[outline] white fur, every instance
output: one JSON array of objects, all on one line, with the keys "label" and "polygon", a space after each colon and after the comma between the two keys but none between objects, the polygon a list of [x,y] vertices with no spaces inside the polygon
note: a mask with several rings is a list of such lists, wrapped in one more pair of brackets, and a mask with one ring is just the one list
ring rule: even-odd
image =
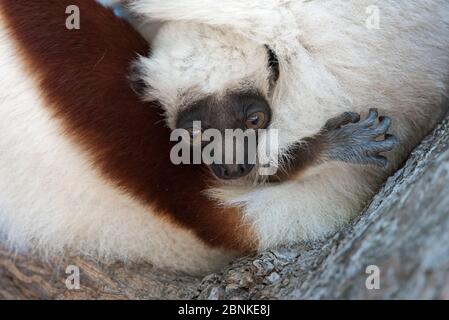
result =
[{"label": "white fur", "polygon": [[[220,95],[249,86],[262,92],[270,102],[274,114],[272,127],[280,129],[280,142],[282,150],[304,137],[316,134],[328,119],[345,111],[355,111],[364,114],[369,107],[375,107],[393,119],[392,131],[400,140],[400,146],[388,155],[391,165],[387,170],[331,163],[312,169],[294,181],[282,185],[239,188],[224,186],[211,191],[222,203],[243,205],[247,219],[255,226],[262,248],[285,242],[319,238],[333,231],[358,213],[366,201],[390,172],[402,161],[410,150],[436,122],[442,114],[442,103],[448,92],[449,70],[449,2],[445,0],[411,1],[381,0],[331,0],[296,1],[290,0],[131,0],[130,9],[150,20],[167,21],[153,44],[151,57],[139,60],[141,69],[145,71],[144,80],[151,86],[147,98],[161,100],[167,112],[168,124],[173,127],[175,114],[187,103],[206,95]],[[273,93],[268,91],[268,72],[264,45],[268,45],[278,54],[280,65],[280,78]],[[380,29],[368,29],[366,22],[369,16],[366,10],[373,3],[380,9]]]},{"label": "white fur", "polygon": [[170,267],[190,272],[205,272],[223,265],[232,255],[206,246],[191,233],[156,216],[153,209],[145,206],[104,181],[96,172],[88,156],[67,138],[62,127],[47,111],[49,102],[44,100],[36,86],[36,80],[20,59],[20,53],[12,42],[9,33],[0,16],[0,131],[0,238],[14,250],[32,250],[44,256],[48,253],[62,253],[68,250],[72,254],[82,253],[109,260],[115,259],[150,262],[162,267]]}]

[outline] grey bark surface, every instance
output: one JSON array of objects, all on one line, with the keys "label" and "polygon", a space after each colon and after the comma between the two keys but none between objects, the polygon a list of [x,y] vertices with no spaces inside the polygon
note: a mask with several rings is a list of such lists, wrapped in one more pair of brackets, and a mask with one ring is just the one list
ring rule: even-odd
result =
[{"label": "grey bark surface", "polygon": [[[124,265],[119,263],[106,265],[84,258],[53,258],[43,262],[37,257],[15,255],[4,249],[0,249],[0,298],[13,299],[244,299],[398,299],[402,298],[425,299],[432,298],[449,299],[449,117],[439,125],[413,152],[403,168],[390,177],[382,189],[373,199],[359,219],[325,241],[301,244],[275,249],[253,256],[239,259],[219,273],[209,275],[203,278],[184,275],[157,269],[149,265]],[[80,267],[80,290],[69,290],[66,286],[67,275],[64,271],[69,264]],[[366,268],[372,265],[378,268],[380,289],[368,289],[366,285],[372,283]]]}]

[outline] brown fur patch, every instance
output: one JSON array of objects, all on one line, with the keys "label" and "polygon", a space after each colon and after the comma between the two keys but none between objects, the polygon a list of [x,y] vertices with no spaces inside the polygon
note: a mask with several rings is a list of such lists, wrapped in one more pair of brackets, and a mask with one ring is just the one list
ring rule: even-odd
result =
[{"label": "brown fur patch", "polygon": [[[127,78],[128,67],[137,54],[145,54],[148,48],[144,40],[126,23],[120,20],[92,0],[0,0],[1,11],[12,29],[30,71],[34,75],[38,74],[39,85],[55,117],[62,120],[73,140],[80,145],[93,157],[95,165],[107,179],[139,200],[150,205],[162,216],[185,228],[193,230],[200,239],[212,246],[236,250],[246,250],[254,248],[254,239],[249,228],[243,226],[239,209],[222,209],[201,194],[206,188],[208,173],[200,166],[176,166],[171,164],[170,153],[169,131],[165,126],[159,107],[140,102],[130,88]],[[65,26],[67,16],[65,12],[68,5],[78,5],[81,13],[81,30],[68,30]]]}]

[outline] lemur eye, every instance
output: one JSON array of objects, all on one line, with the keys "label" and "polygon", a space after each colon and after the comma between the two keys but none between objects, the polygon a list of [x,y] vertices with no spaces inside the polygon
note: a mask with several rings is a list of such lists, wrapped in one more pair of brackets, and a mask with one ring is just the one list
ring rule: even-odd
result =
[{"label": "lemur eye", "polygon": [[257,129],[262,128],[265,124],[266,120],[266,116],[264,112],[255,112],[247,117],[245,124],[248,129]]},{"label": "lemur eye", "polygon": [[188,129],[190,137],[190,139],[189,143],[192,145],[196,146],[201,144],[202,142],[202,133],[201,129],[192,127]]}]

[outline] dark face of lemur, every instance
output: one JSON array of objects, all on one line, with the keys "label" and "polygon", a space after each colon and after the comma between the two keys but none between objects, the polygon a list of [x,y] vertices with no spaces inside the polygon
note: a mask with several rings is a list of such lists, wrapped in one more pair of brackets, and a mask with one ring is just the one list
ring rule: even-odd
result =
[{"label": "dark face of lemur", "polygon": [[[202,139],[204,132],[209,129],[214,129],[219,131],[221,135],[221,155],[217,158],[222,160],[207,165],[218,179],[230,180],[244,177],[251,173],[257,161],[258,130],[267,129],[271,122],[272,112],[269,104],[262,94],[253,90],[245,92],[232,92],[219,99],[214,95],[201,99],[178,113],[175,128],[188,130],[190,134],[190,140],[192,144],[199,142],[203,149],[213,142],[213,138],[208,141]],[[279,66],[276,54],[267,47],[267,66],[270,70],[270,83],[273,87],[279,76]],[[230,139],[225,132],[242,132],[242,136],[235,136]],[[195,127],[193,123],[201,123],[201,128]],[[231,159],[227,153],[231,149]],[[254,139],[249,138],[252,134]]]},{"label": "dark face of lemur", "polygon": [[[176,128],[188,130],[190,137],[190,143],[199,145],[203,149],[215,142],[213,137],[204,139],[204,135],[210,128],[220,133],[220,148],[211,151],[222,150],[217,162],[207,164],[217,178],[227,180],[240,178],[249,174],[252,170],[256,161],[258,133],[260,129],[265,129],[269,126],[271,119],[271,110],[269,105],[260,93],[232,93],[221,99],[211,96],[198,101],[182,111],[177,115]],[[239,131],[242,135],[229,136],[228,133],[238,133]],[[230,158],[227,152],[231,152]],[[199,122],[200,127],[196,126]]]}]

